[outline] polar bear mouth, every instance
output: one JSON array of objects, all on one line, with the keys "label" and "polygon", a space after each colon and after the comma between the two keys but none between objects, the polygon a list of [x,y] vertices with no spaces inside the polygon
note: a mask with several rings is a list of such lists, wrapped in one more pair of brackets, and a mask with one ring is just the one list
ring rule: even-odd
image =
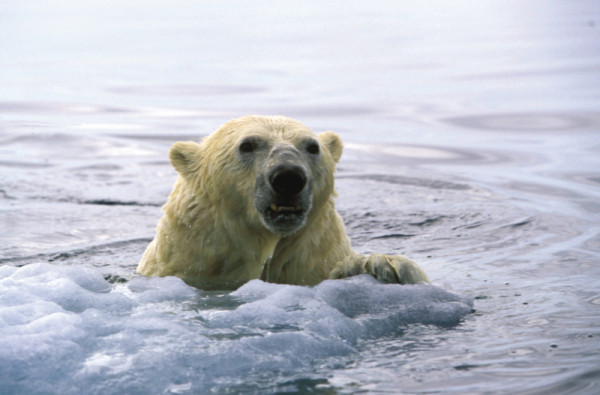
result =
[{"label": "polar bear mouth", "polygon": [[279,206],[274,203],[272,203],[269,207],[270,210],[276,213],[294,213],[298,212],[299,214],[302,210],[302,206]]},{"label": "polar bear mouth", "polygon": [[295,226],[303,225],[303,218],[305,214],[305,209],[299,205],[279,205],[275,203],[271,203],[263,213],[266,220],[271,223],[275,224],[277,228],[282,227],[286,228],[290,226]]},{"label": "polar bear mouth", "polygon": [[283,236],[289,235],[297,231],[305,225],[307,218],[307,208],[301,205],[289,204],[283,204],[271,203],[262,210],[261,211],[264,224],[272,231]]}]

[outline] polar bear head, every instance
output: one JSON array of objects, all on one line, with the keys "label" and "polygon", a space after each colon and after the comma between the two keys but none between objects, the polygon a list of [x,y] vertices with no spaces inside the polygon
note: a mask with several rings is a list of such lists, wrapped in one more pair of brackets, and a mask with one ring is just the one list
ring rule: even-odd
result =
[{"label": "polar bear head", "polygon": [[169,154],[171,163],[181,176],[185,187],[177,193],[195,195],[194,204],[204,205],[210,210],[214,210],[214,219],[232,224],[228,228],[234,229],[242,224],[258,230],[265,229],[280,237],[289,236],[302,228],[315,217],[334,194],[333,188],[335,167],[341,156],[343,147],[339,136],[331,131],[317,135],[300,122],[284,117],[245,116],[228,122],[200,143],[190,142],[178,142],[173,145]]}]

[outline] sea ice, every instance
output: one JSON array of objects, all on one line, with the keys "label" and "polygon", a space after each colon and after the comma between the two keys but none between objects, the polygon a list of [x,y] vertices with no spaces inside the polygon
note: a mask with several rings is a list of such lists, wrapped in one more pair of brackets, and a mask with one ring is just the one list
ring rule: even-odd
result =
[{"label": "sea ice", "polygon": [[190,287],[177,278],[152,278],[136,277],[124,284],[111,284],[94,268],[32,264],[20,268],[0,266],[0,387],[5,391],[26,393],[102,393],[107,391],[116,393],[201,392],[249,385],[249,381],[276,381],[278,377],[312,370],[317,363],[361,352],[357,345],[361,339],[398,334],[408,324],[453,325],[472,310],[472,298],[453,294],[431,285],[400,286],[380,284],[370,276],[359,276],[344,280],[328,280],[314,287],[293,286],[251,281],[234,292],[205,292]]}]

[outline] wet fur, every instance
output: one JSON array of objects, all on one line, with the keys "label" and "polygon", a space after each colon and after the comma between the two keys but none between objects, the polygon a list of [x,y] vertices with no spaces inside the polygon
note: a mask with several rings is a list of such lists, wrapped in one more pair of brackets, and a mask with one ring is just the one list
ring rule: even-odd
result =
[{"label": "wet fur", "polygon": [[[178,276],[189,284],[205,289],[233,289],[252,279],[261,278],[267,281],[292,284],[313,285],[330,277],[338,278],[361,273],[369,273],[386,282],[428,282],[426,275],[411,260],[398,256],[387,259],[364,257],[353,252],[343,223],[334,206],[334,178],[335,166],[342,154],[342,142],[334,132],[327,132],[316,135],[301,123],[285,117],[246,116],[229,122],[201,142],[179,142],[174,144],[169,153],[171,163],[180,175],[163,209],[164,214],[158,224],[155,238],[147,248],[137,269],[140,274],[151,276]],[[266,226],[264,218],[255,207],[257,196],[255,189],[263,171],[274,164],[267,163],[272,147],[289,143],[299,151],[303,164],[310,174],[311,190],[310,209],[302,226],[292,232],[281,233]],[[266,144],[251,160],[240,156],[239,147],[243,138],[254,135]],[[320,149],[318,157],[305,153],[299,148],[307,139],[317,139]],[[402,276],[403,271],[412,275]]]}]

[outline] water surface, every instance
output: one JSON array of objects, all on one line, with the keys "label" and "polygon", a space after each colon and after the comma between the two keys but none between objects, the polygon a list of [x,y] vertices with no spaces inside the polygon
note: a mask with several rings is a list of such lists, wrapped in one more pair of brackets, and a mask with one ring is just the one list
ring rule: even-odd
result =
[{"label": "water surface", "polygon": [[[166,2],[18,2],[0,8],[0,330],[2,341],[0,383],[17,392],[198,392],[437,393],[598,393],[600,384],[600,64],[600,6],[594,2],[525,1],[339,2]],[[233,293],[201,292],[172,279],[142,279],[133,274],[176,176],[165,154],[173,141],[199,139],[231,118],[246,114],[281,114],[296,118],[316,131],[335,130],[347,147],[337,172],[338,208],[358,252],[404,253],[420,263],[435,285],[431,288],[383,286],[363,277],[306,288],[253,282]]]}]

